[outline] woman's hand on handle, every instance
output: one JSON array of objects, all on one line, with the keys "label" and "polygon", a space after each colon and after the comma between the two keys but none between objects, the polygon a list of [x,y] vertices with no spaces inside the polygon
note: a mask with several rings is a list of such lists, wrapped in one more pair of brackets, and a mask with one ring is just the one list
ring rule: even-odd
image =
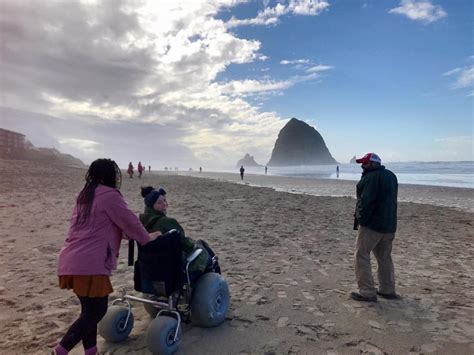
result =
[{"label": "woman's hand on handle", "polygon": [[160,236],[161,236],[162,233],[160,231],[156,231],[156,232],[149,233],[150,239],[150,241],[154,241],[155,240]]}]

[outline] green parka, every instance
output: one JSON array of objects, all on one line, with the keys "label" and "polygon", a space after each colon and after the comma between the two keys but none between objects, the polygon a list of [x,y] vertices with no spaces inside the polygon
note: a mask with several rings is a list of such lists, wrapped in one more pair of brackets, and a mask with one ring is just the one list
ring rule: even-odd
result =
[{"label": "green parka", "polygon": [[396,176],[389,170],[382,166],[369,169],[363,172],[361,179],[357,185],[357,200],[355,214],[358,224],[364,226],[381,233],[395,233],[397,226],[397,205],[398,183]]},{"label": "green parka", "polygon": [[[164,214],[150,207],[146,206],[143,214],[140,214],[139,218],[145,228],[149,233],[159,231],[163,234],[173,229],[178,230],[181,234],[181,245],[184,254],[183,259],[194,251],[195,247],[195,243],[192,239],[185,236],[184,230],[178,222],[173,218],[168,217]],[[204,271],[207,265],[209,255],[203,248],[203,252],[198,257],[190,266],[190,272],[197,271]]]}]

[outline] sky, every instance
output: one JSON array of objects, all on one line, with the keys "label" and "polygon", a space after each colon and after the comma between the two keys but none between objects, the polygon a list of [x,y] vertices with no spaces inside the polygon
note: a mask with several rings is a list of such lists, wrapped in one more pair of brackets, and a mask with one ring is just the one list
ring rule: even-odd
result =
[{"label": "sky", "polygon": [[291,0],[287,1],[189,0],[32,1],[0,0],[0,127],[21,132],[36,146],[53,147],[77,157],[88,163],[99,157],[110,157],[124,167],[131,161],[161,169],[166,166],[184,168],[230,168],[248,152],[260,165],[268,162],[279,131],[293,116],[318,129],[334,158],[342,163],[368,152],[377,152],[385,162],[473,160],[473,103],[474,95],[473,0]]}]

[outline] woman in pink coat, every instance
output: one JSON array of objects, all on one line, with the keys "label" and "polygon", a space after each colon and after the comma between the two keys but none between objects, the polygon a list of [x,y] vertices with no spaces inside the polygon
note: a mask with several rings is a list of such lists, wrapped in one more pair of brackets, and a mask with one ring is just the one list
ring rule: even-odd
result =
[{"label": "woman in pink coat", "polygon": [[109,159],[98,159],[91,164],[86,174],[86,182],[84,187],[77,197],[76,204],[72,215],[70,227],[67,237],[59,255],[58,267],[59,287],[66,289],[70,289],[78,296],[81,306],[81,313],[79,317],[71,326],[58,345],[53,349],[52,353],[60,355],[67,354],[78,342],[82,341],[86,355],[96,354],[97,325],[107,311],[108,295],[113,291],[109,276],[116,267],[121,239],[125,235],[143,245],[155,239],[161,233],[152,233],[148,234],[135,214],[129,209],[120,192],[121,176],[120,170],[115,162]]}]

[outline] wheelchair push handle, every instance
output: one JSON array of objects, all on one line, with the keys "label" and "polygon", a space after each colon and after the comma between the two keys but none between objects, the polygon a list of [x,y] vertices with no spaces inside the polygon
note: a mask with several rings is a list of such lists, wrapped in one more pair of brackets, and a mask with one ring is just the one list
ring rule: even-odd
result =
[{"label": "wheelchair push handle", "polygon": [[167,232],[161,235],[160,237],[167,237],[173,234],[177,234],[178,237],[180,234],[180,232],[176,229],[172,229]]}]

